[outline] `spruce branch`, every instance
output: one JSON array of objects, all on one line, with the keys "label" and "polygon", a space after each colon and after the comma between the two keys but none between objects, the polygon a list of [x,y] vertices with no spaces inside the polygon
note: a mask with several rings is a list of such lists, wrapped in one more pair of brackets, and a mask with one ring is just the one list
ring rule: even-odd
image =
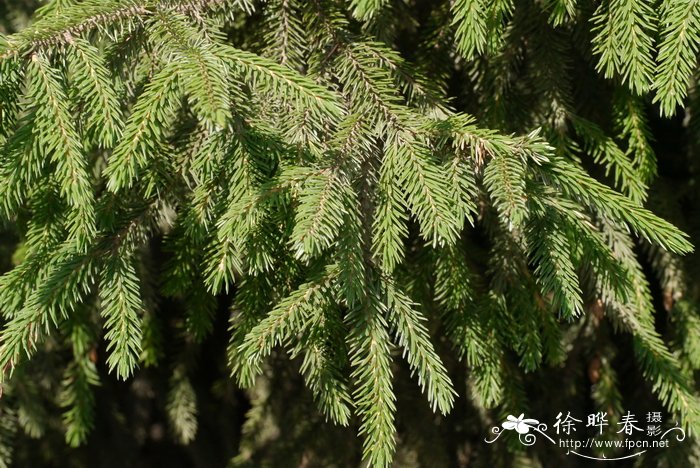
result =
[{"label": "spruce branch", "polygon": [[357,413],[361,420],[359,434],[364,437],[363,456],[371,466],[387,467],[392,460],[396,445],[394,415],[396,411],[395,396],[393,392],[389,333],[386,321],[386,307],[375,289],[367,298],[365,304],[352,310],[348,317],[348,322],[352,328],[353,332],[350,342],[350,358],[353,369],[351,377],[355,385],[353,396]]},{"label": "spruce branch", "polygon": [[636,94],[642,94],[648,90],[653,80],[654,67],[653,52],[653,34],[656,30],[655,17],[650,3],[646,0],[610,0],[600,4],[592,19],[595,36],[593,52],[600,56],[596,71],[602,72],[606,78],[612,78],[615,74]]},{"label": "spruce branch", "polygon": [[259,373],[261,360],[270,354],[273,346],[283,343],[308,326],[307,323],[314,315],[322,313],[323,308],[327,307],[332,298],[331,290],[337,271],[330,267],[327,271],[318,274],[302,285],[289,296],[280,302],[267,316],[248,332],[237,352],[241,354],[246,367],[251,371],[242,372],[239,376],[242,385],[252,385],[251,377]]},{"label": "spruce branch", "polygon": [[93,136],[98,145],[102,148],[111,148],[121,135],[123,125],[119,100],[114,82],[100,54],[98,49],[83,39],[76,38],[72,40],[73,47],[68,49],[67,56],[68,68],[74,82],[74,87],[77,100],[86,110],[86,119],[87,133]]},{"label": "spruce branch", "polygon": [[178,70],[173,64],[166,66],[155,75],[145,88],[128,119],[121,139],[110,156],[104,174],[107,178],[107,186],[109,190],[115,193],[132,186],[140,170],[146,167],[151,157],[161,151],[161,147],[165,144],[165,132],[175,116],[179,102]]},{"label": "spruce branch", "polygon": [[29,67],[31,96],[36,104],[33,119],[32,130],[35,139],[32,150],[38,152],[42,156],[50,158],[54,164],[60,187],[60,193],[65,198],[73,212],[70,224],[70,235],[76,238],[80,249],[85,250],[96,234],[94,207],[94,194],[88,174],[82,145],[66,105],[67,99],[56,70],[50,66],[46,57],[35,53],[31,59]]},{"label": "spruce branch", "polygon": [[558,160],[555,164],[547,167],[547,175],[551,177],[553,182],[566,194],[576,199],[593,210],[612,220],[624,223],[641,236],[675,253],[687,253],[693,251],[693,247],[688,240],[687,234],[681,232],[668,222],[659,218],[627,198],[591,178],[581,169],[570,163]]},{"label": "spruce branch", "polygon": [[107,362],[110,372],[116,371],[118,377],[125,380],[134,373],[141,351],[141,315],[143,311],[143,305],[139,289],[139,280],[136,275],[135,262],[136,258],[134,253],[128,250],[127,244],[123,244],[111,258],[106,259],[103,266],[99,283],[99,297],[101,305],[101,313],[105,319],[107,350],[109,354]]},{"label": "spruce branch", "polygon": [[442,361],[433,348],[428,332],[424,325],[425,317],[417,310],[411,300],[391,282],[385,282],[388,319],[395,329],[399,345],[404,348],[404,353],[413,372],[418,374],[419,385],[426,394],[434,410],[439,409],[442,414],[447,414],[452,408],[456,394]]},{"label": "spruce branch", "polygon": [[481,54],[485,51],[487,43],[487,28],[488,16],[487,5],[481,0],[456,0],[451,7],[453,15],[452,25],[456,27],[455,32],[458,52],[467,60],[473,59],[476,54]]},{"label": "spruce branch", "polygon": [[693,70],[697,64],[696,58],[700,41],[700,2],[693,0],[680,0],[669,3],[662,11],[660,23],[661,42],[659,46],[658,63],[653,84],[653,88],[656,93],[652,102],[660,104],[661,115],[670,116],[675,114],[677,107],[684,101]]}]

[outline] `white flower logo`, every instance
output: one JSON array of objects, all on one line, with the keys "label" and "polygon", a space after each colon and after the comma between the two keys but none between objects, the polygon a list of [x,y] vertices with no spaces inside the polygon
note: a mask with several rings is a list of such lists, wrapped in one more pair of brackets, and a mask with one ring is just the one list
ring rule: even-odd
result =
[{"label": "white flower logo", "polygon": [[534,429],[539,423],[539,421],[534,419],[524,419],[524,413],[517,417],[510,415],[507,416],[507,421],[502,423],[502,427],[507,430],[511,430],[515,429],[519,434],[527,434],[532,426]]}]

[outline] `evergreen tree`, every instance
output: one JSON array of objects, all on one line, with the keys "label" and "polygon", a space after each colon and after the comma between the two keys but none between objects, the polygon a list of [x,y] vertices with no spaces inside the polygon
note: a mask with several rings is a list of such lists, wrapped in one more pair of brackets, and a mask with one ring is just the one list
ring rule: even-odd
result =
[{"label": "evergreen tree", "polygon": [[[533,466],[572,459],[545,446],[487,445],[483,438],[509,414],[601,411],[618,422],[626,409],[661,411],[690,431],[700,431],[700,402],[695,375],[700,366],[700,272],[693,246],[700,238],[698,183],[700,2],[695,0],[348,0],[51,0],[40,4],[11,0],[0,6],[0,215],[2,222],[0,297],[0,466],[39,466],[70,458],[76,466],[172,465],[297,466]],[[648,450],[634,462],[641,466],[698,466],[700,447],[692,440],[670,450]]]}]

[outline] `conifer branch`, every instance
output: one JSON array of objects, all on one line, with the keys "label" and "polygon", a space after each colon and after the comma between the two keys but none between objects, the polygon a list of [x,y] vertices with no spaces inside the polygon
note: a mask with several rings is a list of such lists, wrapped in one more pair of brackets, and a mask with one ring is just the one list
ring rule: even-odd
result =
[{"label": "conifer branch", "polygon": [[389,346],[389,336],[385,319],[386,307],[375,292],[369,294],[363,308],[354,308],[348,318],[354,332],[350,343],[350,356],[353,372],[351,376],[355,384],[354,399],[357,413],[361,420],[359,434],[364,437],[363,456],[371,466],[387,467],[390,463],[396,446],[394,416],[396,409],[392,383],[391,358]]},{"label": "conifer branch", "polygon": [[99,296],[101,304],[101,312],[105,319],[106,337],[108,343],[107,348],[109,355],[107,362],[110,372],[116,371],[118,377],[125,380],[134,372],[141,352],[141,342],[142,336],[140,323],[143,306],[139,290],[139,281],[136,274],[134,253],[128,251],[126,245],[117,250],[117,254],[105,261],[99,283]]},{"label": "conifer branch", "polygon": [[682,103],[687,94],[687,89],[692,75],[692,71],[697,65],[697,55],[700,42],[700,2],[693,0],[678,0],[670,3],[667,7],[663,8],[660,23],[661,42],[659,46],[658,65],[656,71],[653,87],[656,92],[653,102],[659,103],[662,115],[671,116],[675,114],[677,106]]},{"label": "conifer branch", "polygon": [[647,0],[608,0],[599,6],[593,18],[595,36],[593,52],[600,56],[597,67],[597,71],[603,71],[606,78],[611,78],[615,72],[621,79],[636,94],[640,94],[648,90],[653,80],[654,63],[653,58],[653,33],[656,28],[652,7]]},{"label": "conifer branch", "polygon": [[115,193],[132,186],[140,170],[146,166],[154,153],[160,152],[165,139],[163,133],[169,126],[176,113],[179,97],[178,74],[177,69],[173,64],[159,71],[148,84],[134,107],[132,114],[128,118],[124,131],[124,136],[115,148],[109,159],[109,163],[104,173],[107,178],[107,186],[109,190]]},{"label": "conifer branch", "polygon": [[413,372],[418,374],[419,385],[426,394],[434,410],[439,409],[442,414],[446,414],[451,410],[456,393],[439,356],[433,348],[428,332],[423,323],[426,319],[416,310],[408,297],[391,283],[385,283],[387,299],[388,318],[395,328],[398,340],[398,344],[404,348],[404,353]]}]

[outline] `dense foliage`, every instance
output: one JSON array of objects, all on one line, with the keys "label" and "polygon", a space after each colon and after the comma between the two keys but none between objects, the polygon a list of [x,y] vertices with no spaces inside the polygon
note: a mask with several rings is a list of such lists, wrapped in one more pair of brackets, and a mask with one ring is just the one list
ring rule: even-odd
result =
[{"label": "dense foliage", "polygon": [[[700,404],[694,372],[700,368],[699,274],[693,246],[699,240],[697,150],[700,139],[697,55],[700,36],[699,0],[351,0],[52,0],[44,4],[7,0],[0,8],[0,171],[1,260],[6,271],[0,279],[0,466],[69,463],[82,466],[166,463],[171,466],[357,466],[363,460],[372,466],[534,466],[566,455],[543,447],[489,446],[483,437],[508,414],[604,411],[616,422],[625,410],[660,411],[690,430],[700,430]],[[634,462],[641,465],[693,466],[700,450],[692,440],[673,450],[648,452]]]}]

